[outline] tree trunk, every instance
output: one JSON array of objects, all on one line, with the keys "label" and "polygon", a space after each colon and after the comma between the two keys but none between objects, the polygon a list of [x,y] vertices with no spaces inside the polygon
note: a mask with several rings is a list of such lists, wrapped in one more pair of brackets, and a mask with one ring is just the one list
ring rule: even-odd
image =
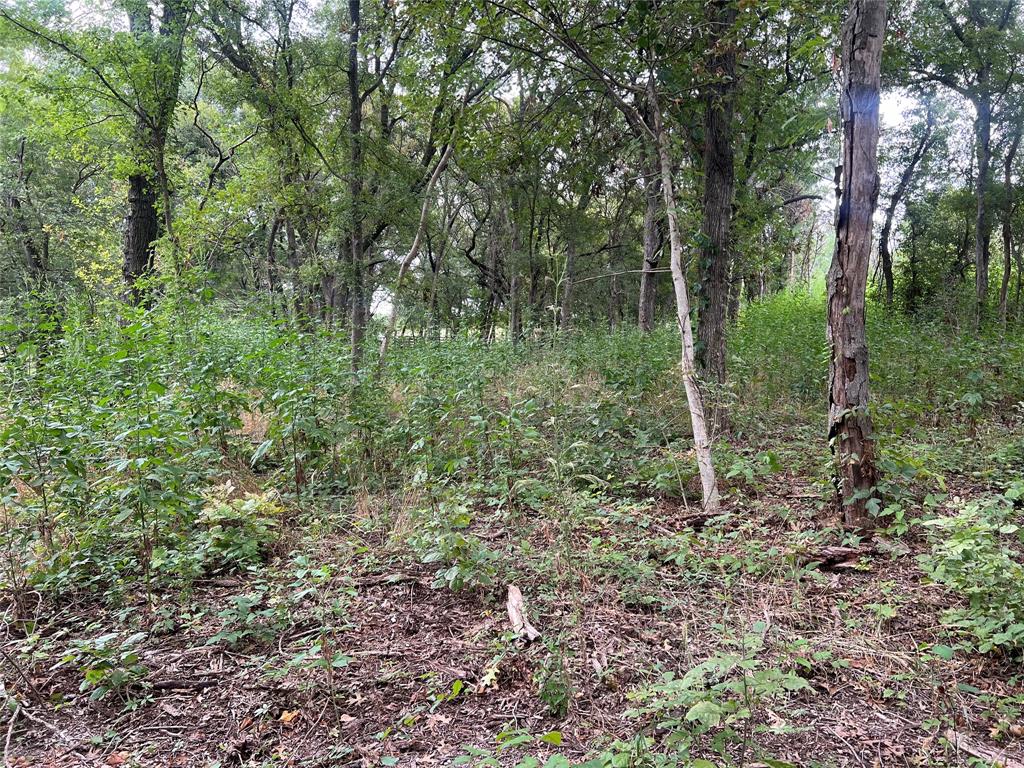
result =
[{"label": "tree trunk", "polygon": [[281,222],[280,216],[276,215],[272,221],[269,229],[267,241],[267,255],[266,264],[267,286],[273,306],[279,283],[275,253],[276,251],[276,240]]},{"label": "tree trunk", "polygon": [[813,254],[812,250],[816,242],[817,212],[816,207],[812,213],[811,221],[804,246],[799,276],[800,283],[805,287],[809,284],[813,258]]},{"label": "tree trunk", "polygon": [[25,169],[25,155],[26,137],[19,140],[17,162],[17,178],[15,186],[8,199],[8,205],[11,216],[11,228],[21,242],[30,284],[34,287],[38,287],[45,283],[48,266],[47,249],[47,233],[40,227],[44,246],[41,250],[32,232],[33,227],[28,224],[23,206],[22,195],[23,193],[29,208],[32,208],[27,181],[29,174]]},{"label": "tree trunk", "polygon": [[151,273],[154,267],[154,244],[159,236],[159,219],[156,205],[157,193],[148,176],[142,173],[136,173],[128,176],[128,215],[126,224],[124,248],[123,274],[133,297],[137,300],[142,296],[137,284],[141,278]]},{"label": "tree trunk", "polygon": [[999,299],[999,315],[1001,324],[1005,325],[1007,321],[1008,307],[1008,295],[1013,263],[1013,252],[1014,248],[1012,228],[1012,215],[1014,207],[1014,190],[1012,182],[1012,167],[1022,136],[1022,129],[1018,126],[1004,160],[1004,210],[1002,219],[1003,269]]},{"label": "tree trunk", "polygon": [[893,258],[890,249],[890,237],[897,207],[908,188],[918,165],[933,142],[933,134],[935,121],[933,112],[929,107],[925,130],[916,146],[908,164],[903,171],[886,209],[884,221],[879,240],[879,256],[884,284],[884,299],[887,306],[892,305],[894,290]]},{"label": "tree trunk", "polygon": [[[170,187],[164,164],[165,144],[172,124],[181,79],[182,47],[188,16],[180,0],[164,0],[159,33],[162,39],[155,54],[164,76],[158,79],[155,106],[149,113],[141,103],[136,107],[135,149],[141,161],[151,163],[155,173],[139,170],[129,176],[128,203],[122,270],[132,296],[136,301],[142,296],[135,283],[154,270],[154,244],[160,235],[160,219],[157,205],[158,193],[163,203],[163,223],[174,247]],[[141,42],[153,36],[153,26],[150,5],[142,0],[132,0],[125,3],[131,35]]]},{"label": "tree trunk", "polygon": [[350,348],[352,370],[359,370],[361,366],[365,333],[368,318],[363,244],[362,207],[361,200],[363,193],[363,152],[361,131],[362,119],[362,98],[360,88],[359,39],[360,33],[360,0],[348,0],[350,22],[347,75],[350,103],[349,119],[350,173],[349,187],[351,214],[349,233],[351,331]]},{"label": "tree trunk", "polygon": [[868,410],[869,395],[868,356],[865,322],[865,294],[871,251],[872,219],[878,194],[877,155],[881,56],[886,23],[886,0],[850,0],[842,38],[843,85],[840,99],[843,127],[842,163],[837,169],[836,246],[827,278],[828,310],[827,336],[830,348],[828,441],[837,463],[837,490],[846,526],[865,529],[872,525],[868,502],[876,493],[877,470],[875,466],[871,419]]},{"label": "tree trunk", "polygon": [[638,314],[638,325],[643,332],[650,332],[654,326],[658,274],[657,270],[662,247],[660,190],[658,159],[654,158],[653,166],[645,184],[646,201],[643,226],[643,260],[640,284]]},{"label": "tree trunk", "polygon": [[572,307],[578,250],[580,223],[591,201],[591,190],[589,186],[581,196],[572,214],[566,230],[566,253],[565,268],[562,281],[562,292],[558,320],[558,331],[565,332],[571,330],[572,324]]},{"label": "tree trunk", "polygon": [[513,271],[510,282],[509,315],[509,337],[513,344],[519,343],[522,337],[522,323],[520,303],[520,296],[519,275],[518,271]]},{"label": "tree trunk", "polygon": [[730,228],[733,206],[734,182],[734,156],[733,139],[734,97],[736,86],[736,48],[731,35],[737,12],[735,3],[728,0],[716,0],[708,6],[713,31],[710,42],[712,53],[707,68],[718,81],[709,87],[705,102],[703,170],[704,175],[700,294],[698,335],[700,363],[710,379],[719,384],[724,383],[726,376],[726,325],[731,253]]},{"label": "tree trunk", "polygon": [[654,139],[660,166],[662,193],[669,233],[671,269],[681,341],[681,371],[689,409],[694,440],[694,447],[702,489],[704,512],[714,514],[719,508],[719,495],[712,457],[712,443],[708,432],[702,395],[697,377],[693,332],[691,324],[689,298],[682,262],[682,244],[677,220],[676,201],[672,179],[672,168],[668,150],[668,139],[664,129],[653,79],[648,82],[648,97],[651,103]]},{"label": "tree trunk", "polygon": [[987,302],[991,235],[986,197],[991,175],[991,98],[984,90],[976,101],[977,118],[976,123],[978,170],[976,189],[975,247],[976,287],[976,323],[982,323]]},{"label": "tree trunk", "polygon": [[406,275],[417,255],[426,229],[429,211],[435,185],[447,166],[455,144],[450,141],[445,148],[435,169],[429,179],[424,191],[424,198],[419,221],[412,245],[400,265],[392,298],[392,304],[388,324],[381,342],[377,364],[377,373],[383,370],[390,342],[394,334],[399,310],[399,305],[403,283]]},{"label": "tree trunk", "polygon": [[562,293],[559,312],[558,330],[564,333],[571,329],[572,321],[572,311],[573,285],[575,277],[575,271],[577,251],[577,247],[574,236],[570,236],[566,245],[565,266],[562,281]]}]

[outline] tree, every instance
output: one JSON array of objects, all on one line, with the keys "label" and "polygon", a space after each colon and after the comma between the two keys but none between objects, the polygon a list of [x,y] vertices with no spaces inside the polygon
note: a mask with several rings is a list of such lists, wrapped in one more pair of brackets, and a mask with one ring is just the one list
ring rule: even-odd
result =
[{"label": "tree", "polygon": [[[614,3],[606,7],[598,4],[581,9],[564,9],[555,4],[534,7],[529,1],[520,5],[495,2],[495,7],[518,24],[514,41],[507,33],[499,40],[511,48],[530,48],[538,34],[541,39],[532,50],[545,61],[551,58],[542,48],[554,47],[560,56],[569,55],[571,68],[583,77],[587,85],[598,87],[624,118],[634,138],[641,142],[647,157],[657,159],[663,206],[668,225],[673,282],[681,344],[680,366],[692,427],[704,507],[707,512],[717,511],[720,502],[711,450],[711,439],[699,382],[680,227],[669,132],[664,123],[659,94],[659,72],[668,65],[651,48],[650,41],[666,30],[687,27],[689,6],[669,8],[666,16],[659,16],[655,8],[644,5],[632,6],[623,13]],[[645,59],[640,61],[624,52],[644,52]],[[617,20],[618,24],[602,23],[608,19]],[[622,35],[612,40],[602,35]]]},{"label": "tree", "polygon": [[924,0],[907,5],[912,17],[904,23],[908,34],[900,39],[899,56],[907,59],[906,68],[912,82],[939,83],[959,95],[973,106],[975,114],[974,127],[976,160],[974,238],[975,292],[975,318],[978,323],[983,319],[988,298],[991,231],[992,227],[988,197],[992,180],[992,150],[993,120],[1004,97],[1019,77],[1016,64],[1023,48],[1019,33],[1016,0],[965,0],[952,5],[946,0]]},{"label": "tree", "polygon": [[890,248],[890,239],[894,220],[897,209],[907,192],[915,173],[923,158],[935,142],[935,115],[929,100],[924,124],[921,128],[908,160],[889,199],[885,212],[884,222],[880,233],[878,250],[884,285],[884,301],[887,306],[892,304],[894,291],[893,257]]},{"label": "tree", "polygon": [[871,250],[872,220],[878,195],[877,156],[882,49],[886,24],[886,0],[850,0],[842,34],[842,89],[840,95],[842,123],[842,156],[837,171],[836,245],[827,278],[827,338],[830,346],[828,439],[837,464],[837,490],[845,524],[857,528],[870,528],[869,501],[876,492],[877,475],[869,403],[868,352],[865,322],[865,294]]},{"label": "tree", "polygon": [[1002,245],[1003,249],[1003,265],[999,296],[999,317],[1001,324],[1005,325],[1007,321],[1009,284],[1011,279],[1015,249],[1012,221],[1015,204],[1015,189],[1013,183],[1013,166],[1024,130],[1019,122],[1009,139],[1009,145],[1006,149],[1003,161],[1004,168],[1003,179]]},{"label": "tree", "polygon": [[706,5],[706,24],[711,31],[707,66],[712,82],[708,85],[704,104],[702,233],[701,244],[700,318],[699,327],[701,364],[709,379],[723,385],[726,377],[726,332],[729,277],[732,251],[731,232],[735,170],[734,166],[733,127],[736,80],[736,43],[733,36],[737,13],[735,4],[730,0],[715,0]]},{"label": "tree", "polygon": [[89,91],[99,96],[113,112],[112,116],[124,122],[128,140],[129,163],[126,222],[123,253],[123,275],[133,296],[139,298],[138,281],[153,271],[156,244],[162,227],[173,243],[174,239],[170,183],[165,162],[165,155],[181,83],[186,33],[192,16],[191,3],[187,0],[164,0],[158,7],[158,20],[154,26],[153,10],[145,0],[125,0],[120,6],[127,16],[129,33],[108,35],[100,29],[88,29],[81,32],[49,27],[0,8],[0,18],[47,49],[59,52],[80,69],[89,82]]}]

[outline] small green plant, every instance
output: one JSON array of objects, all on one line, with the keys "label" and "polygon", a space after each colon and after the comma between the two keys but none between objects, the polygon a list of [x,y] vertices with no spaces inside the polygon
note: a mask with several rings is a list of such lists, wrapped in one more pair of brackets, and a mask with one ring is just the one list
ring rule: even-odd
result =
[{"label": "small green plant", "polygon": [[545,644],[548,652],[535,676],[535,681],[538,687],[538,695],[547,708],[552,717],[562,719],[567,715],[573,694],[573,689],[571,677],[565,663],[564,653],[561,646],[556,642],[548,640]]},{"label": "small green plant", "polygon": [[543,760],[532,755],[527,755],[513,764],[501,757],[507,753],[533,746],[537,747],[544,746],[548,748],[562,746],[562,734],[558,731],[551,731],[537,736],[526,729],[509,727],[495,735],[496,746],[492,749],[469,746],[463,747],[463,753],[452,761],[453,766],[470,766],[474,768],[498,768],[503,765],[514,765],[514,768],[569,768],[570,763],[563,755],[555,754]]},{"label": "small green plant", "polygon": [[83,677],[80,687],[81,692],[90,691],[89,699],[96,700],[101,699],[113,692],[122,694],[131,686],[141,684],[149,672],[141,663],[137,646],[148,636],[140,631],[122,640],[118,633],[109,633],[90,639],[74,641],[59,665],[72,665],[80,671]]},{"label": "small green plant", "polygon": [[256,590],[252,593],[232,596],[228,607],[217,614],[223,623],[221,630],[208,639],[207,644],[225,643],[229,645],[236,645],[246,641],[267,642],[287,626],[289,613],[287,605],[271,596],[269,587],[265,584],[257,584]]},{"label": "small green plant", "polygon": [[259,564],[276,535],[276,530],[283,510],[272,492],[233,498],[234,488],[230,482],[204,494],[204,505],[198,517],[195,541],[197,549],[202,555],[207,572],[231,572]]},{"label": "small green plant", "polygon": [[787,697],[793,693],[810,688],[806,680],[793,671],[769,665],[759,657],[764,647],[766,628],[760,621],[744,637],[730,641],[737,651],[712,657],[697,665],[680,678],[673,672],[665,672],[658,682],[634,692],[629,696],[639,705],[631,714],[652,720],[659,728],[670,732],[667,744],[677,750],[682,758],[690,759],[690,750],[700,737],[708,737],[711,748],[721,756],[727,755],[729,745],[747,741],[741,727],[753,718],[756,708],[774,699]]},{"label": "small green plant", "polygon": [[435,573],[434,587],[446,586],[454,592],[468,587],[490,586],[494,579],[498,554],[490,549],[477,537],[467,531],[472,519],[467,507],[458,503],[441,502],[436,508],[419,516],[422,521],[420,530],[410,539],[410,545],[424,563],[436,563],[440,566]]}]

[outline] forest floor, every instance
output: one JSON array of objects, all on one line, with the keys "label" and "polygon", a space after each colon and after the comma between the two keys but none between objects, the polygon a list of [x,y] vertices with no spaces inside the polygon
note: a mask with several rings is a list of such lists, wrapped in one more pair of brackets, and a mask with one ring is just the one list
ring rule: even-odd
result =
[{"label": "forest floor", "polygon": [[[578,762],[618,743],[618,756],[597,764],[648,765],[639,759],[699,699],[666,683],[665,672],[685,673],[705,661],[747,670],[746,684],[698,694],[710,728],[693,736],[693,758],[729,755],[736,765],[883,766],[1024,765],[1021,668],[1005,656],[953,652],[939,615],[956,600],[924,577],[916,559],[929,547],[918,534],[862,540],[838,532],[821,483],[804,473],[780,471],[727,498],[722,514],[709,520],[671,498],[644,500],[573,491],[543,509],[487,507],[474,510],[472,533],[511,563],[493,584],[454,590],[432,586],[436,569],[409,550],[409,497],[360,497],[346,508],[300,513],[305,534],[278,543],[277,554],[257,573],[202,581],[185,594],[136,594],[115,611],[82,598],[39,602],[31,638],[35,662],[19,667],[31,684],[31,707],[13,714],[5,748],[8,766],[429,766],[455,763],[513,765],[529,754],[554,766]],[[94,642],[89,660],[98,669],[120,664],[134,676],[117,694],[93,701],[82,686],[82,638],[125,631],[129,624],[147,634],[133,655],[112,659]],[[506,607],[506,583],[515,581],[541,638],[529,642],[513,633]],[[946,476],[950,499],[981,493],[973,478]],[[26,641],[10,626],[5,649],[24,653]]]}]

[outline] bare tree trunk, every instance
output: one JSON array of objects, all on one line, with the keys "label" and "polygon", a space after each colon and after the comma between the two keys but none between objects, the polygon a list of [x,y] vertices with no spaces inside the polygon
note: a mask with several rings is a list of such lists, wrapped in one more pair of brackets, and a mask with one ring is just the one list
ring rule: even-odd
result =
[{"label": "bare tree trunk", "polygon": [[657,158],[654,158],[653,168],[645,183],[646,201],[643,226],[643,260],[640,284],[638,314],[638,325],[642,331],[649,332],[653,329],[657,288],[657,271],[662,245],[662,234],[660,230],[661,206],[659,202],[660,192],[660,172]]},{"label": "bare tree trunk", "polygon": [[41,250],[32,232],[32,228],[27,222],[22,198],[23,194],[28,207],[32,208],[28,187],[28,178],[30,174],[25,168],[25,154],[26,138],[22,137],[18,143],[17,168],[17,179],[8,199],[8,205],[11,216],[11,228],[21,242],[30,283],[37,287],[45,283],[48,266],[47,233],[40,228],[43,239],[43,246]]},{"label": "bare tree trunk", "polygon": [[1003,269],[999,299],[999,315],[1001,324],[1005,326],[1008,312],[1008,294],[1012,270],[1014,246],[1012,228],[1012,215],[1014,207],[1014,190],[1012,182],[1012,167],[1022,136],[1022,127],[1018,126],[1004,160],[1004,185],[1005,207],[1002,219]]},{"label": "bare tree trunk", "polygon": [[571,329],[572,321],[572,311],[573,289],[575,277],[575,271],[577,252],[577,245],[574,236],[569,236],[566,246],[565,266],[562,281],[562,293],[559,310],[558,327],[559,332],[566,332]]},{"label": "bare tree trunk", "polygon": [[736,273],[730,276],[729,286],[728,309],[728,318],[730,322],[736,321],[738,317],[740,307],[742,280]]},{"label": "bare tree trunk", "polygon": [[578,253],[578,243],[580,223],[591,201],[591,191],[589,187],[581,195],[566,229],[566,253],[565,268],[562,281],[562,292],[558,320],[558,329],[563,332],[571,330],[572,322],[572,306],[576,276],[576,264]]},{"label": "bare tree trunk", "polygon": [[276,258],[276,240],[278,232],[280,228],[281,220],[280,215],[276,215],[271,223],[268,234],[267,243],[267,257],[266,264],[267,286],[271,299],[272,306],[280,282],[278,278]]},{"label": "bare tree trunk", "polygon": [[1018,320],[1022,319],[1021,293],[1024,286],[1024,256],[1022,256],[1020,248],[1013,248],[1016,263],[1017,273],[1014,302],[1015,310]]},{"label": "bare tree trunk", "polygon": [[128,176],[128,213],[125,232],[123,275],[136,301],[141,297],[137,284],[140,279],[152,272],[154,265],[154,244],[159,236],[159,221],[156,205],[156,191],[147,175],[138,172]]},{"label": "bare tree trunk", "polygon": [[509,337],[513,344],[517,344],[522,339],[522,324],[520,298],[519,274],[518,271],[513,271],[510,282],[509,317]]},{"label": "bare tree trunk", "polygon": [[816,244],[817,240],[816,236],[817,220],[817,209],[813,209],[811,221],[805,243],[799,277],[805,287],[809,282],[813,259],[813,248]]},{"label": "bare tree trunk", "polygon": [[726,327],[731,251],[730,233],[735,179],[733,137],[734,99],[736,84],[736,46],[730,38],[737,13],[736,4],[727,0],[715,0],[708,4],[709,21],[713,29],[710,43],[713,51],[707,68],[720,80],[709,87],[705,102],[703,172],[704,177],[700,291],[698,336],[700,341],[699,360],[709,378],[720,385],[726,379]]},{"label": "bare tree trunk", "polygon": [[663,126],[653,78],[648,82],[648,96],[651,103],[654,138],[660,165],[662,193],[669,233],[671,270],[676,302],[677,316],[681,337],[681,371],[690,414],[699,475],[702,487],[704,512],[713,513],[718,510],[720,503],[712,456],[711,440],[708,432],[702,395],[697,377],[693,332],[690,317],[690,307],[685,275],[682,264],[682,245],[678,225],[671,163],[668,151],[668,139]]},{"label": "bare tree trunk", "polygon": [[829,375],[829,442],[838,467],[837,493],[845,524],[856,529],[872,527],[868,501],[875,496],[877,478],[869,403],[868,351],[865,322],[865,294],[871,251],[872,219],[878,195],[877,154],[881,58],[886,22],[886,0],[850,0],[842,38],[843,87],[840,98],[843,126],[842,164],[837,168],[837,189],[836,246],[827,278],[828,304],[827,336],[831,352]]}]

